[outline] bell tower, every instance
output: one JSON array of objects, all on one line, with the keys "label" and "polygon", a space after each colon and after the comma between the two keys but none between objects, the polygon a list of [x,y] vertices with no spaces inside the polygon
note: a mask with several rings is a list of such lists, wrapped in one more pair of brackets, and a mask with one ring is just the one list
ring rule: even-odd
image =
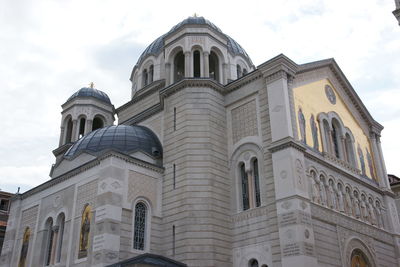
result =
[{"label": "bell tower", "polygon": [[66,151],[72,143],[78,140],[83,136],[97,129],[112,125],[114,121],[114,114],[115,110],[107,94],[99,90],[94,88],[94,84],[90,83],[89,87],[83,87],[70,96],[62,106],[61,128],[59,142],[59,147],[53,152],[56,156]]}]

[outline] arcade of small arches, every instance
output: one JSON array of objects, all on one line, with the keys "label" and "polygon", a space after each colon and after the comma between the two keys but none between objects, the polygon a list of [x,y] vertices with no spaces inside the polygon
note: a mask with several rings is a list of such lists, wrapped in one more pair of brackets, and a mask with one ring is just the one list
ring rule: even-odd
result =
[{"label": "arcade of small arches", "polygon": [[[236,69],[236,77],[231,77],[228,73],[228,65],[225,57],[218,47],[212,47],[208,52],[199,45],[193,45],[191,49],[187,51],[180,46],[175,47],[166,57],[165,70],[166,85],[170,85],[183,79],[186,77],[191,78],[209,78],[223,84],[230,80],[233,78],[240,78],[246,75],[250,67],[242,60],[238,57],[234,58]],[[152,56],[144,61],[138,72],[135,76],[133,84],[133,88],[136,90],[138,84],[141,88],[145,87],[159,78],[155,74],[155,66],[161,68],[160,64],[156,65],[156,58]],[[161,73],[161,70],[156,73]]]},{"label": "arcade of small arches", "polygon": [[81,115],[75,120],[69,115],[64,121],[64,125],[63,127],[64,131],[63,144],[67,144],[75,141],[93,131],[105,127],[105,121],[104,117],[100,115],[96,115],[91,119],[87,119],[87,116]]},{"label": "arcade of small arches", "polygon": [[336,179],[332,176],[327,176],[324,172],[319,172],[313,168],[309,169],[310,190],[311,194],[310,196],[313,202],[359,220],[377,227],[384,229],[386,228],[385,219],[385,208],[381,205],[382,201],[376,197],[359,190],[357,186],[353,186],[344,183],[340,180]]},{"label": "arcade of small arches", "polygon": [[[319,135],[321,136],[322,146],[322,150],[326,157],[340,162],[354,172],[363,176],[367,176],[366,169],[366,165],[368,165],[370,175],[372,179],[376,179],[371,153],[370,153],[366,147],[364,152],[359,143],[357,146],[357,150],[355,149],[356,145],[356,141],[352,132],[349,128],[345,126],[339,115],[333,111],[326,113],[319,113],[317,117],[317,124],[313,115],[310,116],[310,125],[312,136],[314,150],[319,151]],[[306,135],[306,121],[301,106],[298,110],[298,120],[300,131],[300,138],[303,143],[307,144]]]}]

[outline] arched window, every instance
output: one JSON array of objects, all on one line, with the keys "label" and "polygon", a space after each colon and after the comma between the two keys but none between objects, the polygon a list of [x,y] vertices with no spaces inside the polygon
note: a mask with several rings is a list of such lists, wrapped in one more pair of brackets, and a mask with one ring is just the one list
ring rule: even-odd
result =
[{"label": "arched window", "polygon": [[236,67],[237,71],[237,78],[240,78],[242,76],[242,72],[241,68],[239,64],[238,63]]},{"label": "arched window", "polygon": [[247,266],[252,267],[259,267],[258,261],[256,259],[252,259],[249,261],[249,265]]},{"label": "arched window", "polygon": [[134,232],[133,245],[134,249],[140,250],[144,250],[145,248],[145,241],[146,221],[146,217],[147,213],[145,204],[141,202],[138,202],[135,207],[134,228]]},{"label": "arched window", "polygon": [[80,233],[79,240],[79,244],[78,259],[87,257],[88,253],[89,246],[90,228],[91,220],[92,216],[91,212],[91,208],[87,203],[84,207],[82,214],[81,221]]},{"label": "arched window", "polygon": [[45,249],[46,247],[45,254],[45,266],[52,264],[52,260],[53,244],[54,233],[53,228],[53,220],[52,218],[48,218],[45,225],[46,231],[46,244]]},{"label": "arched window", "polygon": [[256,207],[262,206],[261,205],[261,199],[260,192],[259,177],[258,164],[258,160],[256,159],[254,160],[253,161],[253,170],[255,195],[255,201]]},{"label": "arched window", "polygon": [[351,257],[351,267],[366,267],[371,265],[368,262],[368,260],[364,253],[361,250],[357,249],[356,249],[352,252]]},{"label": "arched window", "polygon": [[243,162],[240,166],[241,181],[242,195],[242,200],[243,210],[245,210],[249,209],[250,205],[249,196],[249,190],[248,175],[245,170],[245,165]]},{"label": "arched window", "polygon": [[152,65],[151,64],[149,68],[148,79],[148,84],[152,83],[154,79],[154,66]]},{"label": "arched window", "polygon": [[193,52],[193,65],[194,77],[200,77],[201,73],[200,68],[201,70],[200,65],[200,52],[196,50],[196,51]]},{"label": "arched window", "polygon": [[72,120],[73,119],[69,118],[66,124],[65,143],[66,144],[71,142],[72,140],[72,131],[73,125]]},{"label": "arched window", "polygon": [[57,221],[57,238],[56,257],[56,263],[60,262],[61,259],[62,245],[64,233],[65,217],[64,213],[62,213],[58,216]]},{"label": "arched window", "polygon": [[219,63],[218,56],[214,53],[216,52],[211,51],[210,55],[209,56],[209,77],[219,82]]},{"label": "arched window", "polygon": [[332,133],[331,131],[332,138],[332,142],[334,155],[338,158],[340,158],[340,147],[339,149],[340,143],[340,133],[339,131],[340,127],[336,121],[332,121]]},{"label": "arched window", "polygon": [[79,122],[79,132],[78,137],[80,138],[84,136],[85,132],[86,119],[82,117]]},{"label": "arched window", "polygon": [[185,70],[185,59],[184,55],[182,51],[181,51],[179,52],[178,52],[174,59],[174,82],[176,82],[182,80],[184,76]]},{"label": "arched window", "polygon": [[143,72],[142,77],[142,81],[143,87],[147,85],[148,83],[148,74],[147,69],[144,69]]},{"label": "arched window", "polygon": [[93,120],[92,131],[96,130],[97,129],[103,128],[104,126],[103,120],[101,118],[97,117],[96,116]]},{"label": "arched window", "polygon": [[23,237],[21,250],[19,262],[18,267],[24,267],[28,265],[26,263],[28,251],[29,246],[30,236],[31,233],[29,228],[28,226],[25,230]]}]

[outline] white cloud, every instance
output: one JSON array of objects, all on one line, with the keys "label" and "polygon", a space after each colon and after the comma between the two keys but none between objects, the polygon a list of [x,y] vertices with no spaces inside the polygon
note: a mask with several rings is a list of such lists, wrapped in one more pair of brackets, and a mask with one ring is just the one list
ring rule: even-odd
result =
[{"label": "white cloud", "polygon": [[116,107],[128,102],[130,95],[130,72],[140,54],[147,45],[174,25],[195,12],[210,20],[242,45],[257,65],[282,52],[299,64],[330,57],[334,57],[374,117],[386,127],[383,133],[382,142],[388,170],[400,175],[400,165],[396,163],[398,144],[396,137],[399,131],[399,111],[396,107],[399,98],[400,78],[400,28],[391,12],[394,8],[393,1],[368,0],[338,1],[307,0],[301,1],[288,0],[280,1],[210,1],[194,2],[182,1],[163,1],[141,2],[125,0],[117,1],[0,1],[0,111],[3,116],[0,138],[0,189],[6,183],[24,184],[26,188],[47,179],[49,169],[54,160],[51,152],[58,144],[61,104],[75,91],[93,81],[98,88],[107,92]]}]

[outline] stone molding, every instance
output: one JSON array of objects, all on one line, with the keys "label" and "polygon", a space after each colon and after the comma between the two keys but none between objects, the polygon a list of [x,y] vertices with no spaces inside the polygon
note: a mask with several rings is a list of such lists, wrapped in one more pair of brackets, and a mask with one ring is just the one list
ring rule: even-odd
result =
[{"label": "stone molding", "polygon": [[287,137],[282,139],[281,139],[271,144],[268,148],[268,150],[272,153],[285,149],[290,147],[298,150],[302,152],[306,151],[306,149],[303,144],[302,144],[291,137]]},{"label": "stone molding", "polygon": [[138,159],[110,150],[105,153],[97,158],[90,161],[84,164],[79,167],[72,170],[57,177],[55,177],[40,185],[22,194],[18,195],[20,199],[25,199],[32,195],[42,191],[50,187],[69,179],[90,169],[100,164],[104,160],[110,157],[114,157],[125,161],[138,166],[149,169],[158,173],[163,173],[165,168],[158,166],[154,165]]},{"label": "stone molding", "polygon": [[165,79],[161,79],[161,80],[156,81],[146,86],[139,90],[136,94],[131,100],[115,110],[117,114],[124,110],[133,104],[134,104],[140,101],[150,95],[158,91],[163,88],[164,88],[165,84]]},{"label": "stone molding", "polygon": [[374,238],[392,246],[393,244],[393,235],[389,232],[383,229],[378,228],[351,217],[333,211],[328,208],[319,205],[311,202],[311,214],[312,218],[332,225],[336,225],[354,234],[356,232],[363,235]]},{"label": "stone molding", "polygon": [[160,90],[160,95],[162,99],[171,95],[185,88],[190,87],[207,87],[212,89],[223,95],[225,93],[224,86],[220,84],[212,79],[208,78],[184,78],[184,79],[171,85]]},{"label": "stone molding", "polygon": [[262,73],[258,70],[256,70],[249,73],[231,82],[225,86],[225,94],[226,94],[241,88],[246,85],[252,82],[261,78],[262,78]]}]

